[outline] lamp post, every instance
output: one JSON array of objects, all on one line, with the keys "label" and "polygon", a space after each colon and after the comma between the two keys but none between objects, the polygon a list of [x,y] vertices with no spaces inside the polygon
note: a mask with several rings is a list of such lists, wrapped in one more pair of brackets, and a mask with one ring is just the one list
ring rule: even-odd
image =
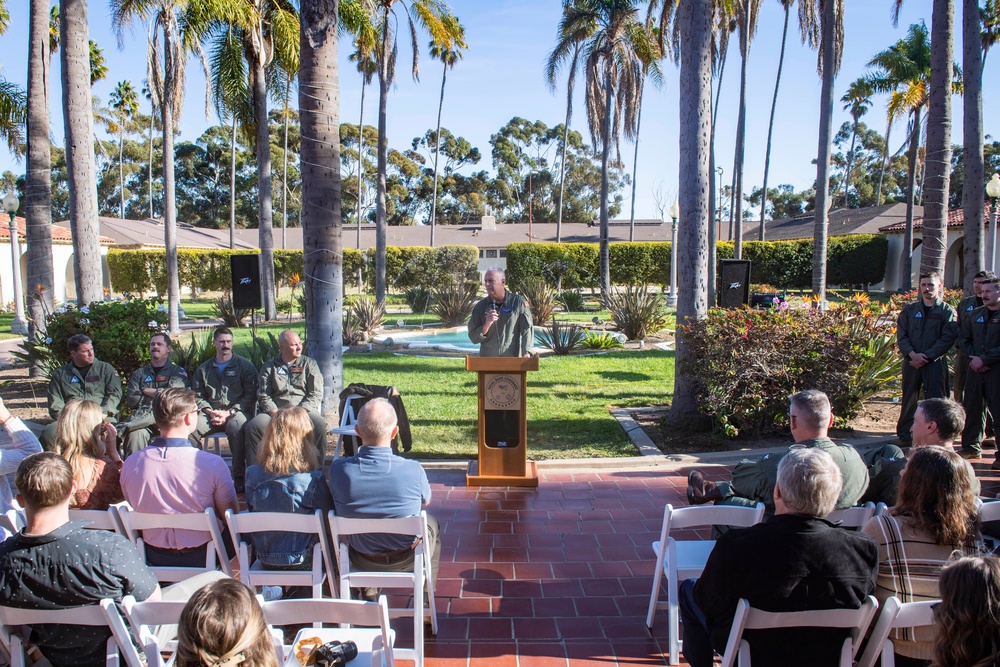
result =
[{"label": "lamp post", "polygon": [[677,226],[679,214],[679,207],[676,201],[670,206],[669,214],[672,219],[672,236],[671,257],[670,280],[670,289],[667,298],[667,307],[672,308],[676,308],[677,302],[677,291],[676,287],[677,279]]},{"label": "lamp post", "polygon": [[15,216],[19,206],[19,199],[10,188],[2,201],[3,207],[9,216],[9,227],[11,251],[12,255],[13,296],[15,307],[15,317],[11,326],[11,332],[15,334],[24,335],[28,334],[28,328],[24,313],[21,292],[18,232],[15,221]]},{"label": "lamp post", "polygon": [[989,263],[991,271],[996,271],[997,216],[997,201],[1000,196],[1000,174],[995,173],[986,186],[986,195],[992,199],[992,205],[990,223]]}]

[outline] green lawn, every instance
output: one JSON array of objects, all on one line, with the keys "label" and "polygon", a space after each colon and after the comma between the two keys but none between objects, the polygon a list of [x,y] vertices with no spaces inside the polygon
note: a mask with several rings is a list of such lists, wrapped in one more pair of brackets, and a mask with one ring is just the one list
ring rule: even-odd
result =
[{"label": "green lawn", "polygon": [[12,312],[0,312],[0,340],[16,339],[20,339],[21,335],[11,333],[11,326],[13,322],[15,314]]}]

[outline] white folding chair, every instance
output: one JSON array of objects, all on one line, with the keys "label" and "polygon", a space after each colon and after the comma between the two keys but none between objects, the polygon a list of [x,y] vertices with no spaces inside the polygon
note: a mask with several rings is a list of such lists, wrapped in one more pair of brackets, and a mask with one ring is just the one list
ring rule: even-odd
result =
[{"label": "white folding chair", "polygon": [[[244,512],[237,514],[227,509],[226,519],[239,559],[239,579],[249,586],[266,585],[293,586],[311,586],[313,598],[322,598],[323,580],[328,578],[333,596],[337,596],[337,581],[322,510],[316,510],[314,514],[299,514],[280,512]],[[257,559],[250,560],[250,535],[263,532],[281,532],[315,534],[318,540],[312,550],[312,565],[310,570],[281,570],[264,568]]]},{"label": "white folding chair", "polygon": [[889,509],[888,505],[884,502],[878,502],[875,506],[874,516],[880,516],[886,513]]},{"label": "white folding chair", "polygon": [[[842,628],[850,631],[843,644],[838,664],[842,667],[851,667],[861,641],[878,607],[877,599],[869,595],[859,609],[839,609],[786,612],[767,612],[752,608],[744,598],[738,602],[721,667],[733,667],[738,657],[739,667],[751,667],[750,644],[742,638],[744,630],[766,630],[782,628]],[[801,664],[810,664],[804,655],[801,659]]]},{"label": "white folding chair", "polygon": [[876,509],[876,505],[870,501],[862,505],[839,510],[835,510],[826,517],[826,520],[835,523],[839,523],[841,528],[854,529],[860,529],[875,515]]},{"label": "white folding chair", "polygon": [[328,433],[337,435],[337,441],[334,450],[334,459],[340,456],[342,444],[345,436],[356,436],[357,433],[354,427],[356,423],[356,411],[354,405],[355,401],[362,399],[362,396],[355,394],[350,394],[345,400],[344,408],[339,426],[329,429]]},{"label": "white folding chair", "polygon": [[228,435],[224,432],[205,433],[202,439],[202,445],[201,449],[204,451],[209,451],[210,446],[214,449],[214,453],[219,456],[222,457],[221,444],[221,440],[226,439],[228,442]]},{"label": "white folding chair", "polygon": [[[94,627],[110,627],[106,613],[101,608],[105,603],[115,605],[112,600],[103,600],[100,604],[88,605],[68,609],[54,610],[20,609],[8,607],[0,607],[0,632],[3,644],[9,648],[12,667],[25,667],[32,664],[25,651],[24,643],[18,630],[18,626],[25,626],[51,624],[56,625],[70,625]],[[105,664],[110,667],[119,665],[119,645],[112,632],[106,644]],[[123,651],[128,667],[142,667],[141,663],[130,662],[127,652]]]},{"label": "white folding chair", "polygon": [[895,596],[891,596],[885,602],[856,667],[873,667],[881,655],[881,667],[894,667],[894,647],[889,633],[894,629],[930,626],[934,624],[933,608],[937,600],[902,603]]},{"label": "white folding chair", "polygon": [[119,533],[125,537],[126,533],[116,507],[111,505],[107,510],[91,510],[69,509],[69,521],[86,521],[90,524],[84,527],[88,529],[101,530],[106,530]]},{"label": "white folding chair", "polygon": [[222,570],[229,576],[233,575],[230,561],[227,556],[221,531],[213,508],[207,508],[201,513],[179,514],[157,514],[137,512],[126,507],[120,507],[119,513],[127,538],[136,546],[145,563],[145,545],[141,536],[142,531],[150,529],[182,529],[209,533],[211,537],[206,553],[206,562],[204,567],[159,566],[148,566],[160,582],[177,582],[203,572],[216,570],[217,558]]},{"label": "white folding chair", "polygon": [[0,515],[0,529],[4,530],[11,535],[20,531],[25,526],[25,518],[23,512],[17,509],[11,508]]},{"label": "white folding chair", "polygon": [[[273,626],[296,625],[318,622],[322,624],[340,624],[342,628],[318,630],[317,634],[326,642],[335,639],[340,641],[353,640],[358,646],[357,664],[369,663],[373,667],[394,667],[395,661],[393,644],[395,636],[389,625],[389,609],[386,597],[381,595],[376,603],[351,600],[314,599],[295,599],[264,602],[262,606],[268,624]],[[282,662],[288,659],[294,646],[283,646]],[[313,629],[302,631],[312,636]]]},{"label": "white folding chair", "polygon": [[162,653],[176,651],[176,638],[161,647],[156,633],[157,627],[163,625],[177,625],[186,602],[178,600],[166,601],[162,600],[137,602],[133,596],[126,596],[122,603],[129,623],[146,655],[148,667],[163,667]]},{"label": "white folding chair", "polygon": [[[334,546],[337,550],[340,578],[340,599],[350,599],[351,587],[371,587],[393,589],[409,589],[412,593],[413,607],[391,607],[388,612],[391,618],[412,616],[414,623],[414,649],[395,649],[397,656],[406,659],[413,659],[416,667],[423,667],[424,649],[424,619],[430,619],[432,634],[437,634],[437,619],[433,575],[430,559],[426,554],[427,519],[424,511],[418,516],[378,519],[337,517],[332,510],[328,515]],[[344,537],[360,534],[395,534],[415,537],[413,572],[380,572],[352,570],[347,542]],[[424,609],[424,591],[428,599],[428,608]]]},{"label": "white folding chair", "polygon": [[[744,527],[754,525],[762,520],[765,508],[762,502],[753,507],[718,505],[708,505],[674,508],[671,504],[666,505],[659,540],[652,542],[652,548],[657,557],[646,620],[647,628],[651,629],[656,610],[666,608],[668,612],[668,660],[671,665],[679,664],[680,653],[678,587],[680,581],[700,575],[715,544],[715,540],[677,540],[669,535],[671,531],[698,527],[709,527],[718,525]],[[665,574],[667,579],[667,598],[665,602],[659,602],[661,582]]]},{"label": "white folding chair", "polygon": [[1000,500],[997,501],[985,502],[981,502],[979,509],[980,519],[982,523],[1000,520]]}]

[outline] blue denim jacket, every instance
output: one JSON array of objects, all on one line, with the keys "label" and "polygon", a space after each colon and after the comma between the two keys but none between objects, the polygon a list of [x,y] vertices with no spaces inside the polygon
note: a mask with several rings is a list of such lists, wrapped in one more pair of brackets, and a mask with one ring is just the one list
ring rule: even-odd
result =
[{"label": "blue denim jacket", "polygon": [[[286,475],[276,475],[268,473],[259,465],[253,465],[246,469],[246,498],[250,511],[313,514],[317,508],[325,513],[333,509],[333,501],[325,478],[321,470],[304,473],[294,473]],[[305,568],[311,565],[311,551],[318,538],[307,534],[279,532],[258,532],[251,535],[257,558],[264,567],[285,568]]]}]

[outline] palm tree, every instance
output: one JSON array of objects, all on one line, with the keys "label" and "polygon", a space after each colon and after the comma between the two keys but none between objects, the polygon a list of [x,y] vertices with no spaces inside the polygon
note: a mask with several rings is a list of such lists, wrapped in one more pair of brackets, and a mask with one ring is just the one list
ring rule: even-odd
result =
[{"label": "palm tree", "polygon": [[302,178],[302,219],[307,308],[307,336],[310,356],[317,360],[324,378],[324,415],[330,423],[337,423],[337,400],[343,383],[342,348],[342,231],[340,183],[339,100],[331,91],[338,91],[337,30],[337,0],[300,0],[301,58],[299,76],[299,114],[302,140],[301,152]]},{"label": "palm tree", "polygon": [[93,120],[91,94],[90,47],[88,36],[87,0],[60,0],[61,74],[70,210],[69,218],[74,250],[74,273],[78,304],[85,305],[103,298],[96,178],[96,163],[94,157]]},{"label": "palm tree", "polygon": [[[560,186],[556,228],[556,243],[561,243],[561,229],[563,210],[563,203],[565,192],[565,179],[568,143],[568,136],[572,114],[573,94],[575,86],[575,80],[579,64],[580,44],[574,44],[571,55],[567,58],[568,64],[566,68],[567,76],[566,115],[561,146],[560,171]],[[562,62],[552,62],[550,55],[546,68],[546,79],[551,91],[555,93],[555,77]]]},{"label": "palm tree", "polygon": [[983,66],[985,66],[985,61],[990,48],[1000,40],[1000,0],[985,0],[983,7],[979,8],[982,26],[981,42],[982,40],[982,56]]},{"label": "palm tree", "polygon": [[375,54],[375,50],[379,43],[378,36],[380,29],[371,23],[371,15],[366,12],[362,14],[363,26],[359,26],[351,30],[356,36],[354,43],[356,50],[348,59],[355,62],[357,70],[362,76],[358,133],[358,175],[356,247],[360,250],[361,246],[361,231],[363,204],[362,189],[364,174],[364,161],[359,157],[363,155],[364,141],[364,108],[366,89],[378,71],[379,61]]},{"label": "palm tree", "polygon": [[[386,185],[388,159],[387,126],[387,109],[389,88],[395,74],[396,34],[391,27],[390,14],[394,15],[396,6],[403,4],[401,0],[375,0],[381,14],[381,47],[378,51],[379,59],[379,103],[376,202],[376,220],[375,287],[377,303],[384,304],[386,292],[386,234],[387,230]],[[452,14],[443,0],[412,0],[405,14],[413,46],[411,71],[414,80],[418,80],[418,69],[419,53],[416,47],[416,23],[421,24],[430,34],[432,39],[447,44],[451,44],[443,18]]]},{"label": "palm tree", "polygon": [[[45,315],[53,309],[53,275],[51,225],[51,161],[48,95],[49,52],[50,44],[46,37],[49,29],[49,0],[31,0],[30,7],[27,107],[27,146],[25,200],[26,239],[28,262],[27,279],[29,340],[44,335],[46,328]],[[31,370],[33,376],[42,375],[41,365],[37,364]]]},{"label": "palm tree", "polygon": [[851,169],[853,160],[858,127],[862,116],[866,114],[870,107],[872,91],[867,79],[861,77],[850,84],[848,90],[841,99],[844,104],[844,110],[849,112],[853,120],[851,143],[847,158],[847,163],[844,182],[843,199],[843,208],[849,208],[848,197]]},{"label": "palm tree", "polygon": [[[4,140],[13,154],[18,155],[22,152],[21,144],[24,140],[23,128],[28,112],[28,103],[25,91],[15,84],[0,77],[0,139]],[[5,33],[9,24],[9,14],[6,8],[5,0],[0,0],[0,36]]]},{"label": "palm tree", "polygon": [[639,90],[647,68],[652,78],[659,80],[659,71],[656,62],[659,52],[652,32],[639,20],[636,0],[571,0],[564,4],[556,45],[549,58],[549,62],[561,62],[570,57],[576,44],[581,45],[586,77],[586,103],[590,134],[595,146],[600,142],[602,149],[602,169],[600,219],[600,283],[602,294],[606,299],[610,292],[609,239],[609,173],[612,142],[617,145],[622,128],[628,138],[635,138]]},{"label": "palm tree", "polygon": [[434,238],[438,185],[438,166],[439,158],[441,121],[447,72],[463,57],[462,49],[469,48],[464,39],[464,28],[455,16],[447,15],[441,19],[446,28],[449,39],[445,41],[432,40],[429,46],[431,57],[438,59],[443,63],[443,70],[441,91],[435,136],[433,193],[431,217],[430,246],[434,247]]},{"label": "palm tree", "polygon": [[90,85],[92,86],[97,82],[105,79],[108,73],[108,69],[103,51],[94,40],[88,40],[90,71]]},{"label": "palm tree", "polygon": [[735,215],[734,228],[734,256],[739,260],[742,256],[743,228],[743,177],[746,135],[746,104],[747,72],[750,44],[756,31],[761,0],[742,0],[738,8],[741,63],[740,90],[735,152],[734,159],[734,185],[730,212],[731,218]]},{"label": "palm tree", "polygon": [[120,220],[125,218],[125,192],[123,159],[125,130],[127,125],[138,111],[138,96],[130,81],[121,81],[117,85],[110,98],[111,105],[115,112],[116,120],[115,125],[119,135],[119,174],[120,180],[119,184],[120,190]]},{"label": "palm tree", "polygon": [[963,190],[964,240],[963,251],[965,268],[963,282],[967,294],[971,294],[975,272],[986,267],[983,243],[984,198],[980,187],[984,180],[984,149],[983,124],[982,80],[984,48],[979,0],[963,0],[963,75],[964,79],[963,156],[965,183]]},{"label": "palm tree", "polygon": [[843,42],[843,0],[818,0],[821,4],[821,41],[819,61],[819,69],[822,75],[819,139],[818,143],[814,235],[812,288],[822,304],[826,299],[826,272],[829,196],[830,158],[832,142],[834,91],[834,80],[839,69]]}]

